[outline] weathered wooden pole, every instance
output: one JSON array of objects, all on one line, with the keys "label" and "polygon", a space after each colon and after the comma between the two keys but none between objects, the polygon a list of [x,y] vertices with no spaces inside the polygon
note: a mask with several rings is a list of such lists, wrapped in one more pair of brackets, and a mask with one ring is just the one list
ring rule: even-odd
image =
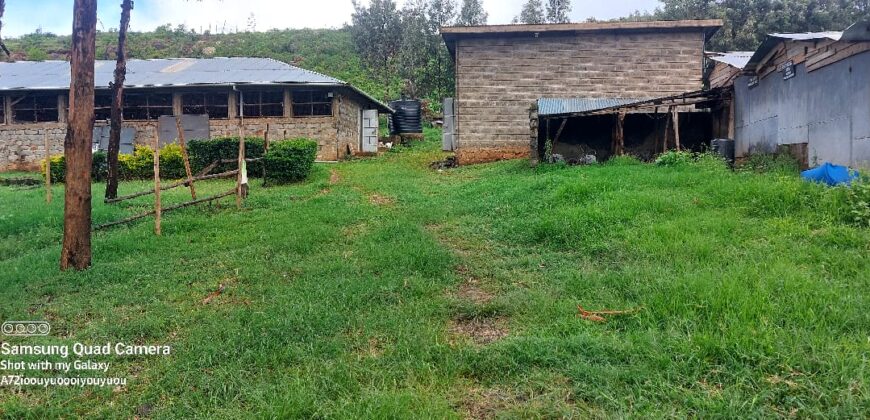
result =
[{"label": "weathered wooden pole", "polygon": [[624,154],[624,123],[626,115],[625,111],[620,111],[617,116],[616,141],[616,155],[620,156]]},{"label": "weathered wooden pole", "polygon": [[52,200],[51,173],[51,162],[50,147],[49,142],[48,135],[46,132],[44,135],[45,157],[45,177],[46,199],[46,204],[51,204]]},{"label": "weathered wooden pole", "polygon": [[238,169],[236,191],[236,200],[237,208],[241,210],[243,193],[242,188],[242,178],[243,176],[242,171],[244,163],[244,134],[243,121],[240,117],[239,130],[238,161]]},{"label": "weathered wooden pole", "polygon": [[679,112],[675,107],[672,112],[673,120],[674,135],[675,141],[675,147],[677,151],[681,150],[680,138],[679,121]]},{"label": "weathered wooden pole", "polygon": [[97,0],[75,0],[71,40],[72,44],[70,54],[71,80],[69,94],[69,112],[64,148],[66,168],[65,173],[65,194],[64,231],[60,262],[60,269],[65,270],[72,269],[83,270],[89,267],[92,261],[91,238],[91,194],[92,143],[94,119],[95,47],[97,15]]},{"label": "weathered wooden pole", "polygon": [[669,142],[669,133],[673,116],[673,107],[669,107],[667,113],[666,122],[664,132],[663,146],[662,153],[668,152]]},{"label": "weathered wooden pole", "polygon": [[153,153],[154,188],[155,200],[155,234],[159,237],[162,233],[161,221],[162,211],[160,178],[160,170],[159,166],[160,158],[159,135],[159,129],[155,126],[154,148]]},{"label": "weathered wooden pole", "polygon": [[188,153],[180,116],[176,116],[176,123],[178,139],[182,152],[183,161],[191,194],[193,200],[197,200],[193,176]]}]

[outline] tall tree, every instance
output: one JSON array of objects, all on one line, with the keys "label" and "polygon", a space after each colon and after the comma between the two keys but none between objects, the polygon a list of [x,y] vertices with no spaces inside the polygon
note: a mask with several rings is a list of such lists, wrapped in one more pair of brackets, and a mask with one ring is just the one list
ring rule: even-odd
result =
[{"label": "tall tree", "polygon": [[457,25],[464,26],[473,26],[486,25],[488,20],[488,15],[482,4],[482,0],[463,0],[459,16],[457,20]]},{"label": "tall tree", "polygon": [[457,9],[455,0],[431,0],[428,8],[429,20],[433,28],[433,33],[439,33],[441,27],[448,26],[454,24],[457,16]]},{"label": "tall tree", "polygon": [[116,56],[116,67],[114,73],[114,80],[112,84],[112,101],[109,143],[107,161],[108,167],[107,182],[105,194],[105,199],[113,199],[117,197],[118,183],[118,162],[122,124],[123,97],[124,85],[126,77],[127,43],[127,33],[129,28],[131,11],[133,7],[133,0],[123,0],[121,7],[121,15]]},{"label": "tall tree", "polygon": [[[724,26],[711,41],[711,49],[726,50],[755,50],[769,32],[798,32],[836,30],[841,30],[858,21],[870,19],[870,1],[866,0],[669,0],[660,0],[663,6],[647,17],[654,19],[695,19],[718,18],[724,20]],[[648,16],[637,16],[642,19]]]},{"label": "tall tree", "polygon": [[[4,14],[5,8],[5,0],[0,0],[0,33],[2,33],[2,19]],[[2,42],[2,37],[0,37],[0,48],[6,55],[7,56],[11,56],[10,52],[3,41]]]},{"label": "tall tree", "polygon": [[452,90],[451,88],[455,70],[451,59],[445,45],[440,38],[440,31],[442,27],[450,26],[455,23],[457,15],[456,0],[431,0],[428,8],[429,20],[433,38],[431,42],[431,53],[434,58],[434,68],[431,72],[434,76],[435,80],[433,96],[439,99],[448,95]]},{"label": "tall tree", "polygon": [[571,0],[548,0],[546,8],[547,20],[550,23],[569,23],[571,19],[569,15],[572,9]]},{"label": "tall tree", "polygon": [[94,91],[97,9],[97,0],[75,0],[73,7],[72,43],[70,52],[71,80],[69,96],[69,112],[66,137],[64,143],[66,170],[64,225],[64,232],[60,265],[62,270],[72,269],[81,270],[88,268],[91,264],[91,177],[92,155],[91,147],[94,122]]},{"label": "tall tree", "polygon": [[528,0],[524,5],[520,15],[514,18],[514,23],[533,24],[542,24],[546,22],[542,0]]},{"label": "tall tree", "polygon": [[367,8],[357,0],[353,0],[354,12],[352,16],[353,25],[350,27],[352,36],[359,52],[367,66],[372,69],[382,80],[386,80],[390,72],[392,64],[401,47],[402,22],[394,0],[372,0]]},{"label": "tall tree", "polygon": [[411,0],[406,2],[401,12],[402,20],[402,43],[399,55],[397,72],[407,82],[403,94],[416,97],[420,91],[429,91],[432,87],[431,75],[426,71],[433,47],[431,27],[428,20],[428,5],[425,0]]}]

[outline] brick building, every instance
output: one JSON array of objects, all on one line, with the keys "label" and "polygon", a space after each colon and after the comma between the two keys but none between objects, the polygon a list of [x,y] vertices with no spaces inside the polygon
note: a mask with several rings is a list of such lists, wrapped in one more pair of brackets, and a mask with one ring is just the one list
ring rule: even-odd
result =
[{"label": "brick building", "polygon": [[[538,145],[530,145],[530,108],[543,99],[560,115],[579,110],[589,112],[618,105],[702,90],[704,82],[704,45],[723,23],[718,20],[688,21],[618,22],[545,25],[516,25],[442,28],[442,35],[455,61],[456,70],[455,127],[455,149],[460,163],[475,163],[501,159],[529,157]],[[571,121],[564,130],[565,140],[580,141],[580,132],[589,132],[582,121]],[[609,138],[611,129],[606,127],[600,131]],[[553,132],[543,132],[546,137],[554,136]],[[563,140],[562,147],[571,145]],[[684,121],[693,117],[681,116]]]},{"label": "brick building", "polygon": [[[184,118],[185,124],[199,123],[198,127],[183,127],[196,138],[238,135],[241,114],[246,135],[264,135],[267,130],[271,139],[307,137],[319,143],[318,159],[332,161],[371,147],[372,138],[362,132],[375,132],[374,147],[376,152],[377,112],[390,113],[391,109],[360,90],[340,80],[273,60],[261,58],[229,58],[128,60],[125,93],[122,152],[128,152],[133,144],[152,144],[157,131],[174,134],[174,121],[160,116],[196,115],[200,118]],[[44,137],[48,137],[52,154],[62,153],[65,134],[70,72],[68,61],[0,63],[0,169],[33,170],[45,156]],[[99,137],[107,132],[111,100],[109,84],[113,79],[114,61],[98,61],[96,65],[95,128],[95,146],[101,145]]]}]

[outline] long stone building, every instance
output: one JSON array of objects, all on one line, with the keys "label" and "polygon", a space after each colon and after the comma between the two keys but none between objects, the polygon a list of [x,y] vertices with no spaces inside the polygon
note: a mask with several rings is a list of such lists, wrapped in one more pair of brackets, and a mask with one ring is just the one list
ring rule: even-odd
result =
[{"label": "long stone building", "polygon": [[[590,106],[608,107],[616,103],[624,103],[702,90],[704,78],[704,48],[707,41],[722,25],[721,20],[697,20],[693,21],[671,21],[487,26],[442,28],[442,35],[455,61],[456,83],[454,145],[459,162],[465,164],[531,156],[534,149],[530,144],[530,108],[541,99],[556,99],[560,108],[566,105],[579,106],[585,111],[594,111]],[[576,124],[574,131],[584,129]]]},{"label": "long stone building", "polygon": [[[238,135],[241,115],[246,135],[265,135],[267,130],[271,139],[307,137],[319,143],[318,160],[332,161],[364,151],[377,151],[377,113],[391,113],[391,109],[364,92],[338,79],[266,58],[230,58],[130,60],[126,77],[122,151],[129,151],[133,144],[151,144],[160,131],[162,143],[175,140],[175,120],[165,116],[183,116],[187,138],[206,138]],[[44,139],[48,138],[52,154],[62,153],[66,127],[70,73],[69,63],[61,61],[0,63],[0,169],[33,170],[45,156]],[[105,146],[111,100],[109,84],[113,79],[114,61],[98,61],[96,65],[95,130],[95,149]]]}]

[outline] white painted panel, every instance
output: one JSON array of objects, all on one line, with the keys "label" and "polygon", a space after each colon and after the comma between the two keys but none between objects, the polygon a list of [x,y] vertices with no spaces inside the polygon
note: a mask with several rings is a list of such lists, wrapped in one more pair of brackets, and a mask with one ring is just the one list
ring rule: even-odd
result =
[{"label": "white painted panel", "polygon": [[363,114],[362,123],[362,143],[361,148],[364,153],[378,153],[378,135],[379,127],[378,110],[365,110],[361,113]]}]

